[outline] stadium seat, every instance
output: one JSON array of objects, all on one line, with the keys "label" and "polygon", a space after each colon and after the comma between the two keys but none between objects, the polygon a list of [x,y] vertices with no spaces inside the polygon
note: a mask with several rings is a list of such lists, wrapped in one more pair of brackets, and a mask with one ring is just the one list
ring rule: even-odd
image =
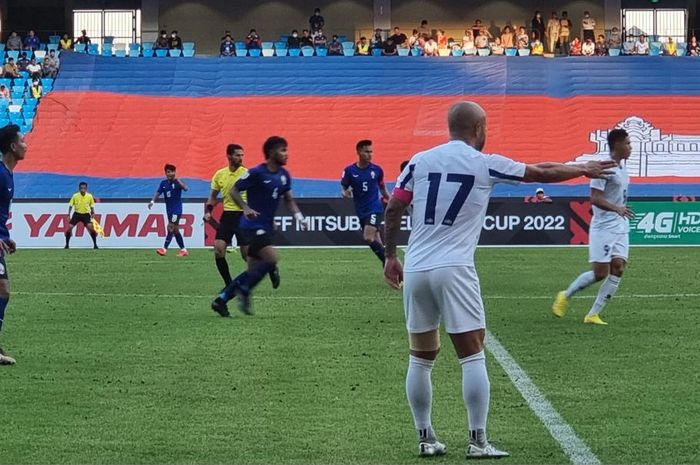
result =
[{"label": "stadium seat", "polygon": [[166,57],[168,54],[168,50],[166,49],[156,49],[155,51],[156,57]]},{"label": "stadium seat", "polygon": [[19,56],[19,51],[15,50],[10,50],[6,51],[7,58],[14,58],[12,59],[16,62],[18,60]]},{"label": "stadium seat", "polygon": [[451,49],[443,48],[438,50],[438,53],[440,57],[445,57],[450,56]]},{"label": "stadium seat", "polygon": [[515,48],[506,48],[505,51],[505,55],[508,56],[512,57],[517,55],[517,49]]},{"label": "stadium seat", "polygon": [[248,53],[250,57],[260,57],[261,55],[261,49],[257,48],[252,48],[248,50]]},{"label": "stadium seat", "polygon": [[0,64],[4,63],[5,61],[5,53],[4,51],[0,51]]},{"label": "stadium seat", "polygon": [[48,44],[47,45],[47,49],[48,51],[53,50],[57,51],[59,46],[58,44],[54,43],[50,43]]},{"label": "stadium seat", "polygon": [[111,43],[109,44],[105,43],[103,46],[102,55],[105,56],[112,56],[112,47],[113,47]]},{"label": "stadium seat", "polygon": [[238,57],[243,57],[247,56],[248,52],[249,51],[245,48],[236,48],[235,51],[235,55]]},{"label": "stadium seat", "polygon": [[328,55],[328,49],[324,47],[320,47],[316,48],[316,55],[322,57],[324,57]]},{"label": "stadium seat", "polygon": [[23,78],[25,82],[26,81],[29,79],[29,72],[27,71],[20,71],[19,73],[21,78]]},{"label": "stadium seat", "polygon": [[343,48],[343,55],[347,57],[351,57],[355,55],[355,50],[352,48]]},{"label": "stadium seat", "polygon": [[86,51],[86,46],[87,45],[78,43],[74,45],[74,51],[78,53],[85,53]]},{"label": "stadium seat", "polygon": [[309,57],[314,55],[314,48],[309,46],[306,46],[301,48],[302,55],[305,57]]},{"label": "stadium seat", "polygon": [[13,81],[12,87],[23,88],[26,86],[27,82],[27,78],[23,77],[18,77],[20,78],[14,78]]},{"label": "stadium seat", "polygon": [[193,42],[183,42],[183,51],[186,50],[194,50],[195,48],[195,43]]},{"label": "stadium seat", "polygon": [[457,57],[461,57],[464,55],[464,51],[460,48],[456,48],[452,49],[452,55]]},{"label": "stadium seat", "polygon": [[22,109],[21,105],[11,104],[8,107],[8,113],[11,117],[12,114],[18,114],[20,113]]},{"label": "stadium seat", "polygon": [[608,51],[609,56],[620,56],[621,50],[622,49],[616,48],[609,48]]},{"label": "stadium seat", "polygon": [[[145,57],[153,57],[155,54],[155,50],[151,49],[146,49],[142,51],[142,56]],[[138,53],[137,51],[137,55],[138,57]]]},{"label": "stadium seat", "polygon": [[371,55],[375,57],[380,56],[382,56],[382,49],[377,48],[373,48],[372,50],[371,48]]},{"label": "stadium seat", "polygon": [[104,44],[107,44],[112,45],[114,42],[114,36],[105,36],[103,39]]},{"label": "stadium seat", "polygon": [[288,50],[289,56],[296,57],[300,56],[301,52],[302,51],[298,48],[293,48]]},{"label": "stadium seat", "polygon": [[4,85],[9,88],[10,87],[12,86],[12,80],[7,78],[0,78],[0,85]]},{"label": "stadium seat", "polygon": [[268,48],[266,49],[262,49],[262,56],[265,57],[270,57],[274,56],[274,52],[276,51],[272,48]]},{"label": "stadium seat", "polygon": [[45,91],[49,91],[53,89],[54,79],[50,78],[42,78],[41,83],[42,81],[42,87],[43,87]]},{"label": "stadium seat", "polygon": [[36,50],[34,53],[34,57],[36,58],[37,62],[37,63],[41,63],[44,59],[46,55],[47,52],[44,50]]},{"label": "stadium seat", "polygon": [[521,56],[529,56],[530,54],[530,49],[525,48],[522,48],[518,49],[518,55]]},{"label": "stadium seat", "polygon": [[24,107],[24,109],[30,111],[36,110],[37,102],[35,99],[29,99],[25,102]]},{"label": "stadium seat", "polygon": [[[148,51],[146,50],[152,51],[154,47],[154,44],[149,42],[148,42],[141,44],[141,51]],[[152,56],[152,53],[151,55],[148,56]]]},{"label": "stadium seat", "polygon": [[274,44],[272,43],[274,42],[262,42],[261,46],[263,50],[269,49],[273,49]]},{"label": "stadium seat", "polygon": [[168,51],[170,57],[181,57],[182,55],[182,50],[178,49],[172,49]]},{"label": "stadium seat", "polygon": [[122,58],[126,57],[126,50],[124,49],[116,49],[115,52],[115,56],[118,57]]},{"label": "stadium seat", "polygon": [[411,49],[411,55],[414,56],[421,56],[423,55],[423,51],[422,49],[418,47],[415,47]]},{"label": "stadium seat", "polygon": [[283,42],[287,43],[288,39],[291,36],[288,34],[282,34],[279,36],[279,40]]},{"label": "stadium seat", "polygon": [[0,42],[0,51],[4,51],[5,49],[5,44]]},{"label": "stadium seat", "polygon": [[410,49],[406,48],[399,48],[397,49],[399,57],[400,56],[409,56]]},{"label": "stadium seat", "polygon": [[286,56],[288,50],[285,48],[275,48],[275,55],[278,56]]},{"label": "stadium seat", "polygon": [[475,56],[477,53],[477,49],[475,48],[472,48],[468,49],[464,49],[464,55],[469,56]]},{"label": "stadium seat", "polygon": [[355,46],[356,45],[352,42],[348,41],[343,41],[342,44],[343,49],[349,48],[354,50]]},{"label": "stadium seat", "polygon": [[52,44],[59,44],[60,40],[60,36],[58,35],[53,35],[49,36],[49,43]]},{"label": "stadium seat", "polygon": [[184,57],[193,57],[195,54],[195,50],[193,49],[185,49],[182,51]]},{"label": "stadium seat", "polygon": [[347,40],[347,36],[342,34],[340,35],[338,35],[338,41],[342,43],[346,42]]},{"label": "stadium seat", "polygon": [[24,102],[24,98],[23,97],[15,98],[13,97],[11,101],[11,105],[22,106],[23,106]]},{"label": "stadium seat", "polygon": [[10,94],[13,101],[14,100],[22,100],[24,96],[24,91],[23,87],[21,90],[15,90],[14,87]]},{"label": "stadium seat", "polygon": [[492,51],[488,48],[478,48],[477,51],[479,56],[489,56],[491,52]]},{"label": "stadium seat", "polygon": [[680,57],[685,56],[687,50],[685,45],[678,45],[676,55]]}]

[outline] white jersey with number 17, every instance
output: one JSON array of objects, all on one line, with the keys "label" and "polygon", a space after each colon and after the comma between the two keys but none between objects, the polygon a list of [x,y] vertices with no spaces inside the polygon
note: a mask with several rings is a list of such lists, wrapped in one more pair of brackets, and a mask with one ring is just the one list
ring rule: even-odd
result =
[{"label": "white jersey with number 17", "polygon": [[399,200],[413,204],[412,227],[405,259],[405,272],[425,271],[448,266],[473,266],[473,257],[481,232],[492,188],[496,183],[507,183],[516,184],[522,181],[526,165],[499,155],[485,155],[461,141],[451,141],[414,156],[399,177],[393,193]]}]

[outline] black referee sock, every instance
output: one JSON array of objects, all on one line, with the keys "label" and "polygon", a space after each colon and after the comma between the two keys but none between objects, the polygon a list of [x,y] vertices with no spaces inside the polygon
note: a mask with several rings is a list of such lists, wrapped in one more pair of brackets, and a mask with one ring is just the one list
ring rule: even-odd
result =
[{"label": "black referee sock", "polygon": [[90,233],[91,239],[92,237],[93,244],[96,248],[97,244],[97,233]]},{"label": "black referee sock", "polygon": [[66,243],[66,247],[70,246],[69,245],[70,239],[71,239],[71,235],[70,231],[68,231],[65,233]]},{"label": "black referee sock", "polygon": [[216,257],[215,260],[217,268],[220,274],[223,279],[226,286],[228,286],[232,282],[232,278],[230,274],[229,267],[225,257]]},{"label": "black referee sock", "polygon": [[385,249],[383,245],[377,241],[374,241],[368,245],[375,254],[384,264],[385,260]]}]

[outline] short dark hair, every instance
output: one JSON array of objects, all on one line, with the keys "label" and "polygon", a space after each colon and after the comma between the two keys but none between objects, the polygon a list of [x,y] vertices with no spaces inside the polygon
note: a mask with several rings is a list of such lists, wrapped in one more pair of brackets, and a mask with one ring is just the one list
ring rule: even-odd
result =
[{"label": "short dark hair", "polygon": [[421,25],[428,24],[428,21],[426,19],[422,19],[424,20],[421,20]]},{"label": "short dark hair", "polygon": [[236,150],[243,150],[243,148],[241,145],[232,143],[227,146],[226,151],[227,155],[233,154]]},{"label": "short dark hair", "polygon": [[612,151],[617,143],[622,141],[628,137],[628,132],[623,129],[612,129],[608,134],[607,138],[609,149]]},{"label": "short dark hair", "polygon": [[320,14],[321,9],[320,11],[320,7],[319,9],[318,7],[314,9],[314,13],[319,12]]},{"label": "short dark hair", "polygon": [[292,32],[292,34],[296,32],[297,34],[298,32],[298,30],[296,29],[294,29],[290,32]]},{"label": "short dark hair", "polygon": [[18,134],[20,133],[20,129],[18,125],[14,124],[10,124],[0,128],[0,151],[4,154],[10,151],[11,144],[17,141]]},{"label": "short dark hair", "polygon": [[165,164],[164,169],[164,171],[176,171],[176,169],[175,165],[169,164]]},{"label": "short dark hair", "polygon": [[363,148],[368,146],[372,145],[372,141],[367,139],[363,139],[363,140],[358,141],[356,145],[356,150],[358,151]]},{"label": "short dark hair", "polygon": [[87,182],[81,181],[79,184],[79,188],[84,186],[86,187],[88,186]]},{"label": "short dark hair", "polygon": [[172,34],[173,33],[177,34],[179,32],[176,30],[174,30],[170,33]]},{"label": "short dark hair", "polygon": [[405,161],[401,162],[400,167],[401,172],[403,172],[410,161],[408,160],[403,160]]},{"label": "short dark hair", "polygon": [[287,141],[283,138],[279,136],[270,136],[265,142],[263,146],[263,151],[266,159],[268,159],[273,151],[281,147],[285,147],[288,145]]}]

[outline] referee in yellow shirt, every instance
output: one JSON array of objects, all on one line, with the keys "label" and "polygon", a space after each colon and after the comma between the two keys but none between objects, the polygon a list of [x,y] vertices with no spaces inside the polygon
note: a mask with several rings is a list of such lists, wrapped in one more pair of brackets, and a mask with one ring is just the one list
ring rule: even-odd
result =
[{"label": "referee in yellow shirt", "polygon": [[[219,193],[222,197],[223,209],[214,243],[215,253],[215,260],[217,268],[226,285],[230,284],[232,279],[226,259],[226,247],[231,244],[233,236],[236,236],[237,241],[243,260],[247,261],[247,244],[238,227],[244,211],[232,200],[231,191],[235,184],[248,170],[243,166],[244,148],[237,144],[229,144],[226,150],[228,166],[217,171],[212,178],[210,195],[206,203],[205,222],[210,222],[212,218],[211,213],[218,201]],[[274,289],[279,286],[279,273],[276,267],[270,274]]]},{"label": "referee in yellow shirt", "polygon": [[[92,224],[92,219],[94,216],[94,210],[95,202],[93,196],[87,192],[87,183],[82,181],[79,185],[79,190],[70,198],[68,214],[70,218],[70,223],[65,235],[66,241],[64,249],[69,249],[69,245],[73,229],[77,224],[82,223],[88,231],[92,239],[94,249],[98,249],[97,242],[97,235]],[[74,209],[74,211],[71,217],[71,213]]]}]

